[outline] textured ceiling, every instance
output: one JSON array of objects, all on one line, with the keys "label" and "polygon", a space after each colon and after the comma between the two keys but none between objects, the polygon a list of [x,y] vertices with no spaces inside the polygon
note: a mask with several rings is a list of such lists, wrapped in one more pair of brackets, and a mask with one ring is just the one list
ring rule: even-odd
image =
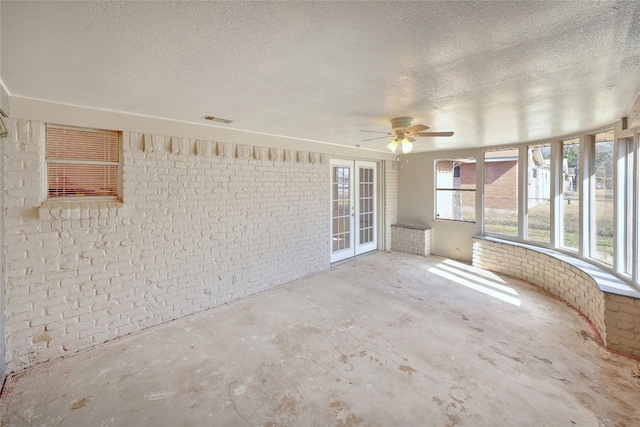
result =
[{"label": "textured ceiling", "polygon": [[496,145],[558,136],[603,125],[626,115],[640,92],[640,2],[531,1],[515,2],[140,2],[1,2],[1,77],[11,95],[198,123],[205,114],[231,119],[233,123],[219,126],[332,143],[383,149],[387,140],[361,142],[376,135],[364,133],[359,129],[390,131],[389,118],[409,115],[436,131],[455,131],[453,138],[421,138],[416,144],[417,151],[449,148]]}]

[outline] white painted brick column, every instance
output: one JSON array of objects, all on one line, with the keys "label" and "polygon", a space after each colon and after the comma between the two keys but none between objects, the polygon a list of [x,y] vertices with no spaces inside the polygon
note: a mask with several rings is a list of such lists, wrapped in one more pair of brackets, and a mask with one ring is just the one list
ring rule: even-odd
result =
[{"label": "white painted brick column", "polygon": [[384,162],[385,182],[385,210],[384,214],[385,218],[385,246],[384,250],[388,251],[392,249],[392,224],[396,224],[397,218],[398,188],[398,162],[388,160]]}]

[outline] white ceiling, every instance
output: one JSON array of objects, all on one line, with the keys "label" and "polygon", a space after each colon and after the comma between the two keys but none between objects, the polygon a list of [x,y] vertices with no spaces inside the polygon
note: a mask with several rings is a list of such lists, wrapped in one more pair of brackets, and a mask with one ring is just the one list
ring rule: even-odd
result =
[{"label": "white ceiling", "polygon": [[1,30],[1,78],[11,95],[202,124],[204,114],[231,119],[233,123],[219,126],[332,143],[383,149],[388,140],[361,142],[376,135],[359,130],[390,131],[389,118],[409,115],[436,131],[455,131],[453,138],[421,138],[416,144],[417,151],[503,144],[558,136],[607,124],[627,114],[640,91],[640,2],[532,1],[514,2],[185,2],[4,2],[0,2]]}]

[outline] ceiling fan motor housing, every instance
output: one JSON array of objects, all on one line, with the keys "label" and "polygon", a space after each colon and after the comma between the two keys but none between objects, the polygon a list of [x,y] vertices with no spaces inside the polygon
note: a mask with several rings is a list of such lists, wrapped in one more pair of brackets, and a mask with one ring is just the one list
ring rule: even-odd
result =
[{"label": "ceiling fan motor housing", "polygon": [[398,133],[403,131],[411,126],[413,122],[413,118],[409,117],[398,117],[400,118],[395,118],[391,120],[391,122],[392,128],[394,132]]}]

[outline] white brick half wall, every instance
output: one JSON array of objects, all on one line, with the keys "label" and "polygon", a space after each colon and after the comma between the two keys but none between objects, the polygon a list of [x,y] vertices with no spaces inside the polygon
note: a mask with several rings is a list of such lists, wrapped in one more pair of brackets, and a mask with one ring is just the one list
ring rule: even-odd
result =
[{"label": "white brick half wall", "polygon": [[5,324],[7,369],[14,371],[201,310],[220,305],[329,268],[329,157],[325,154],[301,152],[132,133],[123,133],[123,202],[63,203],[44,202],[44,123],[11,119],[5,147],[5,179],[6,299]]},{"label": "white brick half wall", "polygon": [[598,332],[606,348],[617,352],[640,358],[640,293],[614,276],[584,261],[573,259],[566,255],[540,248],[529,248],[524,245],[498,241],[486,238],[474,238],[473,255],[473,265],[477,267],[525,280],[560,298],[586,316]]},{"label": "white brick half wall", "polygon": [[431,251],[431,233],[429,229],[425,227],[421,227],[397,224],[393,224],[391,227],[392,231],[392,249],[393,251],[406,253],[425,256],[430,255]]}]

